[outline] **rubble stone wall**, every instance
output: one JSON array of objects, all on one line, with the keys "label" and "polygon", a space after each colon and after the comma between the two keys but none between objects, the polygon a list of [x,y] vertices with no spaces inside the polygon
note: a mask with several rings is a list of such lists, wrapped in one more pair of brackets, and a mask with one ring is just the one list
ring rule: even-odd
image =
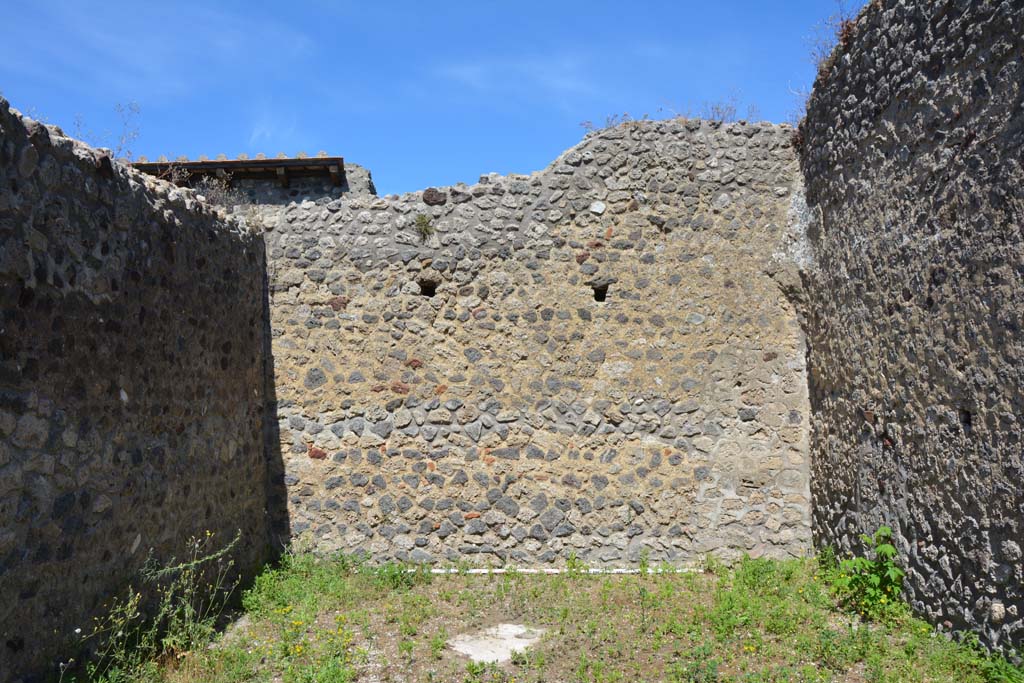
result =
[{"label": "rubble stone wall", "polygon": [[370,195],[310,196],[261,206],[268,248],[278,407],[291,533],[322,550],[364,551],[379,560],[544,563],[575,555],[589,563],[612,565],[648,558],[683,563],[707,554],[793,556],[809,551],[808,410],[802,338],[795,312],[765,270],[783,240],[801,187],[790,127],[676,121],[629,123],[590,135],[544,170],[529,176],[483,176],[478,183],[381,198]]},{"label": "rubble stone wall", "polygon": [[907,594],[914,608],[936,623],[976,630],[988,645],[1024,643],[1024,452],[1021,445],[1024,410],[1024,234],[1024,4],[1011,1],[946,2],[886,0],[870,4],[814,89],[803,131],[802,165],[812,217],[811,243],[816,264],[806,272],[810,392],[813,425],[812,482],[815,533],[818,542],[859,551],[858,535],[886,523],[895,529],[901,561],[908,567]]},{"label": "rubble stone wall", "polygon": [[189,538],[213,533],[216,548],[242,533],[233,555],[240,569],[251,568],[266,559],[267,541],[264,438],[266,318],[264,247],[261,236],[243,230],[177,188],[134,172],[52,128],[18,116],[0,99],[0,680],[13,680],[23,674],[56,673],[57,656],[74,656],[83,636],[129,582],[139,588],[139,569],[151,551],[156,560],[184,559]]},{"label": "rubble stone wall", "polygon": [[344,165],[344,174],[340,183],[336,186],[329,178],[319,177],[296,177],[290,179],[286,186],[282,186],[276,179],[233,178],[229,180],[230,193],[229,202],[245,202],[256,205],[286,205],[291,202],[300,202],[307,197],[335,199],[354,194],[376,194],[376,190],[369,170],[347,161]]},{"label": "rubble stone wall", "polygon": [[350,164],[344,185],[298,178],[287,188],[241,179],[233,185],[243,213],[266,232],[258,236],[183,190],[135,173],[60,132],[0,108],[0,672],[50,671],[75,627],[84,627],[138,572],[149,551],[160,561],[183,556],[190,536],[241,537],[234,556],[244,570],[266,559],[269,540],[417,562],[557,563],[574,556],[592,565],[617,566],[641,559],[685,564],[705,555],[799,557],[815,542],[862,553],[858,534],[893,526],[912,606],[938,624],[974,630],[992,647],[1021,646],[1024,633],[1024,508],[1021,416],[1024,412],[1024,235],[1024,6],[1012,0],[874,0],[841,36],[841,45],[823,67],[801,127],[685,120],[631,122],[593,133],[542,171],[381,198],[366,171]]}]

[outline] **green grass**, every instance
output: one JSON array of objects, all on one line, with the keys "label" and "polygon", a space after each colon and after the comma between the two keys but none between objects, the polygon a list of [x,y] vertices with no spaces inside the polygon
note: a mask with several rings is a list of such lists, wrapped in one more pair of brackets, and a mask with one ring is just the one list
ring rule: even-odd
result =
[{"label": "green grass", "polygon": [[[618,681],[723,682],[760,683],[810,681],[1020,683],[1024,673],[1003,660],[986,655],[974,642],[956,643],[913,617],[897,602],[872,622],[839,607],[844,597],[836,592],[835,564],[822,567],[814,560],[773,561],[748,559],[731,569],[719,566],[705,573],[589,574],[574,560],[568,573],[549,575],[455,573],[438,577],[405,565],[368,566],[348,558],[318,559],[309,555],[289,555],[276,568],[266,570],[243,596],[245,618],[208,645],[158,658],[119,680],[169,683],[267,681],[290,683],[335,683],[364,680],[546,683],[550,681],[613,683]],[[445,646],[449,636],[501,622],[517,622],[548,629],[539,644],[502,665],[472,665]]]}]

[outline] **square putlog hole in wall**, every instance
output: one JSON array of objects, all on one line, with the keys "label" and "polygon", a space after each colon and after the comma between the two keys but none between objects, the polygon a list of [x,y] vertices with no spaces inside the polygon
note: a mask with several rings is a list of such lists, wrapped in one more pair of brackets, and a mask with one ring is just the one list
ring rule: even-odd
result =
[{"label": "square putlog hole in wall", "polygon": [[435,296],[438,283],[434,281],[425,279],[417,281],[420,288],[420,293],[422,296],[431,297]]},{"label": "square putlog hole in wall", "polygon": [[598,302],[605,302],[607,297],[609,286],[608,284],[596,284],[592,285],[594,300]]}]

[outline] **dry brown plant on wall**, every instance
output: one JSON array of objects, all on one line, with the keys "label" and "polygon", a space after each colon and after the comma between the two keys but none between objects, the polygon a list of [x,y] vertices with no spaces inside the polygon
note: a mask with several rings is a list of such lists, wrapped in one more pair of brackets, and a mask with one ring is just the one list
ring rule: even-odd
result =
[{"label": "dry brown plant on wall", "polygon": [[[759,108],[753,104],[747,105],[742,116],[739,113],[742,105],[739,91],[733,91],[729,95],[713,101],[706,101],[699,107],[666,104],[658,108],[658,113],[670,119],[680,119],[697,118],[720,123],[729,123],[739,121],[757,121],[760,116]],[[629,122],[651,120],[650,115],[646,113],[637,119],[627,112],[620,114],[607,115],[602,126],[590,120],[582,121],[579,125],[588,133],[614,127]]]},{"label": "dry brown plant on wall", "polygon": [[[132,148],[140,133],[139,127],[136,120],[142,110],[136,101],[129,102],[116,104],[114,108],[120,121],[120,129],[116,134],[109,130],[99,133],[89,128],[81,114],[75,115],[70,132],[71,137],[82,141],[96,148],[109,150],[112,157],[117,160],[131,162],[134,155]],[[29,107],[20,112],[25,116],[48,125],[57,125],[48,116],[35,107]],[[0,99],[5,99],[3,91],[0,91]]]},{"label": "dry brown plant on wall", "polygon": [[231,173],[216,177],[207,176],[194,180],[188,170],[176,163],[171,163],[167,169],[158,175],[160,179],[170,182],[180,187],[192,188],[206,203],[221,207],[225,212],[244,219],[249,227],[262,227],[260,212],[250,198],[233,184]]},{"label": "dry brown plant on wall", "polygon": [[232,186],[230,175],[215,178],[209,177],[203,177],[194,182],[190,173],[183,166],[173,163],[157,176],[180,187],[187,187],[192,189],[208,203],[220,206],[229,211],[236,205],[248,203],[248,199]]},{"label": "dry brown plant on wall", "polygon": [[199,179],[193,186],[196,192],[202,196],[209,203],[221,206],[230,212],[236,206],[250,203],[248,197],[234,186],[230,174],[219,177],[206,176]]},{"label": "dry brown plant on wall", "polygon": [[682,105],[666,104],[659,108],[659,112],[668,114],[670,118],[697,118],[720,123],[730,123],[740,121],[754,122],[760,118],[759,108],[754,104],[747,104],[744,108],[741,90],[733,89],[729,94],[712,101],[706,101],[698,108],[688,105]]},{"label": "dry brown plant on wall", "polygon": [[760,116],[759,108],[753,104],[747,104],[742,117],[738,114],[741,106],[740,96],[739,92],[732,92],[727,97],[711,102],[704,102],[698,116],[703,119],[725,123],[735,122],[740,120],[751,121],[757,120]]},{"label": "dry brown plant on wall", "polygon": [[848,0],[835,0],[835,11],[825,19],[812,27],[812,33],[807,40],[809,48],[809,60],[817,67],[819,74],[828,70],[831,66],[834,52],[838,44],[846,49],[853,37],[858,10],[853,9]]},{"label": "dry brown plant on wall", "polygon": [[[845,0],[835,0],[835,11],[825,19],[812,27],[811,34],[806,39],[808,50],[808,60],[815,66],[818,78],[828,72],[833,64],[837,47],[847,48],[855,35],[856,21],[859,11],[851,8],[856,6]],[[794,101],[793,108],[786,121],[796,128],[804,117],[811,92],[810,86],[802,87],[789,86],[788,90]]]},{"label": "dry brown plant on wall", "polygon": [[98,133],[88,127],[80,113],[75,116],[71,132],[72,137],[82,140],[95,147],[110,149],[113,158],[123,161],[131,162],[134,156],[132,148],[140,133],[137,119],[141,110],[137,102],[131,101],[127,103],[117,103],[114,108],[120,122],[120,130],[116,133],[109,130]]}]

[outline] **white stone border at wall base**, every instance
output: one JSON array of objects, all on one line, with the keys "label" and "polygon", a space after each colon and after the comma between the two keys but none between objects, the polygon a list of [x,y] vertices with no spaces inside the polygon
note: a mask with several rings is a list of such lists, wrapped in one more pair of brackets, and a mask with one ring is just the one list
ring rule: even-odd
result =
[{"label": "white stone border at wall base", "polygon": [[[456,567],[439,567],[430,569],[430,574],[441,575],[456,574],[467,575],[512,574],[525,574],[529,575],[542,574],[556,575],[573,573],[601,575],[632,575],[644,573],[655,574],[703,573],[704,568],[696,566],[683,566],[668,568],[651,568],[644,572],[637,568],[591,568],[576,570],[571,570],[567,568],[524,568],[506,567],[484,568],[478,567],[461,569]],[[405,570],[409,573],[414,573],[421,570],[416,567],[411,567]]]}]

